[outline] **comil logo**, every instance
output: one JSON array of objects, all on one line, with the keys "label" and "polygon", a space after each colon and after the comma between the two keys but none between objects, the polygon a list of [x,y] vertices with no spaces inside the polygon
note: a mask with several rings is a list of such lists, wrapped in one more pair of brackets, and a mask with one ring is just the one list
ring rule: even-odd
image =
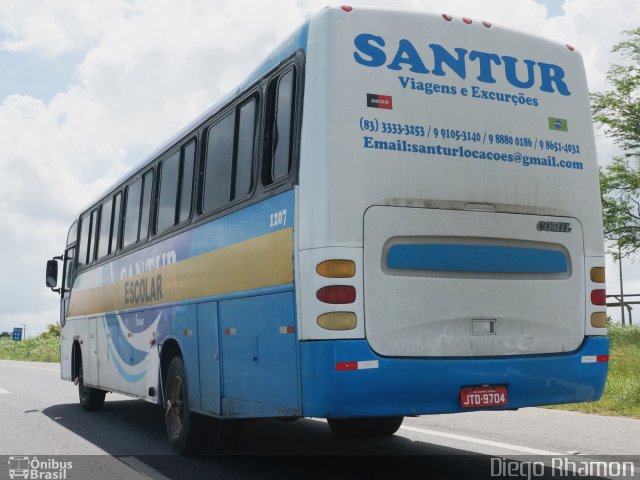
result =
[{"label": "comil logo", "polygon": [[375,94],[367,94],[367,106],[371,108],[389,109],[389,110],[393,109],[393,104],[391,96]]},{"label": "comil logo", "polygon": [[571,224],[567,222],[560,222],[542,221],[537,222],[537,230],[540,231],[552,232],[561,233],[570,233],[572,230]]},{"label": "comil logo", "polygon": [[74,467],[71,461],[61,461],[50,458],[43,460],[36,457],[31,458],[27,456],[10,456],[8,460],[9,470],[9,477],[11,480],[20,478],[34,480],[64,480],[68,479],[68,471]]}]

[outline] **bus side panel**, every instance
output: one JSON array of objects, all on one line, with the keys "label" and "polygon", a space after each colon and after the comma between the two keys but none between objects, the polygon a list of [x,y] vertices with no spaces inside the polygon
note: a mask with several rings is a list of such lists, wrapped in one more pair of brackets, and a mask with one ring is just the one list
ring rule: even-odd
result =
[{"label": "bus side panel", "polygon": [[224,396],[223,401],[223,415],[237,417],[299,416],[301,412],[300,400],[294,293],[288,292],[237,299],[221,302],[220,309],[222,340]]},{"label": "bus side panel", "polygon": [[188,390],[189,394],[189,405],[191,410],[200,410],[200,381],[198,346],[198,327],[196,313],[196,305],[191,304],[182,306],[170,307],[174,310],[171,322],[171,334],[179,343],[186,372]]},{"label": "bus side panel", "polygon": [[72,372],[71,356],[72,354],[73,336],[68,328],[61,331],[60,351],[61,365],[61,379],[66,380],[72,380],[71,376]]},{"label": "bus side panel", "polygon": [[221,414],[221,380],[219,346],[219,327],[218,302],[210,302],[197,305],[198,348],[199,362],[200,396],[200,405],[202,410],[217,414]]}]

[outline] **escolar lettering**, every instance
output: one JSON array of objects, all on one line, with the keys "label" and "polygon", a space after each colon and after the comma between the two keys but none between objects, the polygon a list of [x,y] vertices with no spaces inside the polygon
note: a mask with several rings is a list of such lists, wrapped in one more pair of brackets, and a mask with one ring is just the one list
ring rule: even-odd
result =
[{"label": "escolar lettering", "polygon": [[155,302],[163,299],[162,286],[162,275],[156,275],[158,276],[134,280],[125,282],[125,304],[135,304]]}]

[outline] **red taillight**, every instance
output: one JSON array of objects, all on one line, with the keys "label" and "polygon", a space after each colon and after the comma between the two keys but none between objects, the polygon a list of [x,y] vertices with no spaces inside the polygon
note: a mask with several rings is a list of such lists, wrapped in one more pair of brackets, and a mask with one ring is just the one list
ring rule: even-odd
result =
[{"label": "red taillight", "polygon": [[464,16],[463,21],[464,23],[468,25],[471,25],[473,22],[473,20],[469,18],[465,17]]},{"label": "red taillight", "polygon": [[487,28],[492,28],[492,24],[490,22],[486,21],[482,21],[483,26],[485,26]]},{"label": "red taillight", "polygon": [[344,5],[340,7],[343,11],[348,12],[346,13],[352,12],[353,8],[351,6],[347,5]]},{"label": "red taillight", "polygon": [[575,51],[575,49],[572,45],[568,44],[564,45],[567,46],[565,47],[571,51]]},{"label": "red taillight", "polygon": [[598,355],[596,358],[596,362],[598,363],[602,363],[609,362],[609,355]]},{"label": "red taillight", "polygon": [[353,303],[356,298],[356,289],[352,286],[346,286],[338,285],[336,286],[327,286],[320,289],[316,292],[317,299],[325,303],[334,304],[346,304]]},{"label": "red taillight", "polygon": [[591,292],[591,302],[593,305],[604,306],[606,305],[606,290],[602,289],[596,289]]},{"label": "red taillight", "polygon": [[453,17],[450,15],[446,14],[442,14],[443,19],[445,19],[447,21],[452,21]]}]

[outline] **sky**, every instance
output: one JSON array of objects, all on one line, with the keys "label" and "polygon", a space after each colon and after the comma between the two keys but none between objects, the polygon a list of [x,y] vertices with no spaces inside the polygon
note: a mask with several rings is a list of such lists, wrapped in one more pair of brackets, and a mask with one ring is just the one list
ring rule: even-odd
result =
[{"label": "sky", "polygon": [[[161,144],[241,82],[269,52],[311,14],[330,3],[326,0],[91,0],[74,3],[67,0],[0,0],[0,206],[4,220],[0,240],[0,333],[25,324],[30,338],[58,320],[58,296],[44,287],[45,260],[63,252],[68,228],[80,210]],[[387,5],[421,11],[471,17],[575,46],[583,54],[590,91],[607,90],[605,74],[611,63],[620,61],[609,51],[621,38],[621,32],[640,25],[640,3],[636,0],[386,0],[352,1],[350,5]],[[640,293],[640,265],[624,259],[625,293]],[[595,131],[599,162],[604,165],[619,151],[601,132]],[[608,293],[618,293],[618,265],[608,261]],[[609,309],[616,320],[618,310]]]}]

